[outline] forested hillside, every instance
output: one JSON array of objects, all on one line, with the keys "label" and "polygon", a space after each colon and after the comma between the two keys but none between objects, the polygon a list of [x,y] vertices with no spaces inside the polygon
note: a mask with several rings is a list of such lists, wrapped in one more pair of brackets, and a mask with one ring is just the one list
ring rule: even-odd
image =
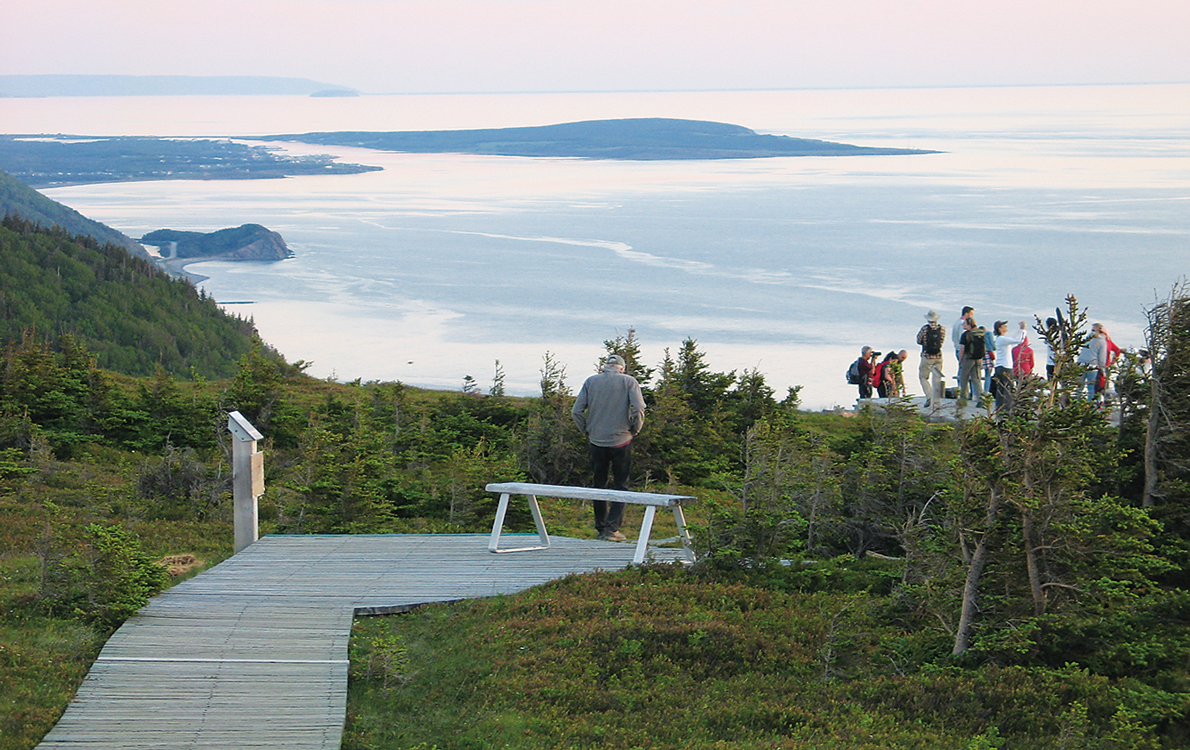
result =
[{"label": "forested hillside", "polygon": [[23,218],[8,216],[0,225],[0,342],[19,342],[25,329],[34,328],[52,337],[68,333],[95,357],[100,367],[131,375],[150,375],[159,367],[180,376],[228,377],[234,373],[236,360],[252,348],[255,333],[251,322],[227,315],[209,298],[185,281],[172,279],[149,261],[131,256],[124,248],[56,228],[47,230]]},{"label": "forested hillside", "polygon": [[18,180],[7,172],[0,170],[0,216],[10,215],[19,216],[33,223],[48,227],[56,225],[70,233],[88,236],[102,243],[112,243],[125,248],[133,254],[148,257],[144,248],[132,239],[112,228],[83,216],[76,211],[45,196]]}]

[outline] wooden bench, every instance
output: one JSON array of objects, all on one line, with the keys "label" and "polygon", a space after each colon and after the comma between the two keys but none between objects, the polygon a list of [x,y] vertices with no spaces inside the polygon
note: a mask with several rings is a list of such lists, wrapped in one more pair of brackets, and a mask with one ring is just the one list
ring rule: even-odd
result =
[{"label": "wooden bench", "polygon": [[[646,507],[633,561],[634,565],[642,563],[645,557],[655,513],[658,507],[667,507],[672,509],[680,538],[689,561],[693,562],[695,557],[682,508],[683,503],[694,501],[695,497],[630,491],[513,482],[509,483],[491,483],[486,486],[487,491],[501,494],[489,544],[489,552],[500,553],[549,549],[550,542],[541,514],[537,497],[544,497],[595,500],[642,505]],[[509,502],[511,496],[526,496],[533,516],[540,542],[537,546],[500,549],[499,542]]]}]

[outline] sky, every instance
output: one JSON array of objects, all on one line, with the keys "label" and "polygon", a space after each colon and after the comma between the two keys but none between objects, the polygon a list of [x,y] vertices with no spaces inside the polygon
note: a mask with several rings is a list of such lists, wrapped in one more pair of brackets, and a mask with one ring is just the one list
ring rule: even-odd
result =
[{"label": "sky", "polygon": [[1190,30],[1190,0],[773,0],[183,0],[0,0],[0,74],[240,75],[302,77],[372,93],[603,91],[845,88],[1190,82],[1190,60],[1185,39]]}]

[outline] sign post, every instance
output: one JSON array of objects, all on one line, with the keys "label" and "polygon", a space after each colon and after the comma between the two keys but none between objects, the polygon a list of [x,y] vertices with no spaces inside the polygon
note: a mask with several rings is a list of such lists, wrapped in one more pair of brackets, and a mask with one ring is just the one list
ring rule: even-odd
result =
[{"label": "sign post", "polygon": [[240,552],[258,539],[258,498],[264,492],[263,469],[263,453],[256,450],[257,441],[262,440],[263,436],[252,424],[237,411],[228,413],[228,428],[232,435],[232,464],[235,552]]}]

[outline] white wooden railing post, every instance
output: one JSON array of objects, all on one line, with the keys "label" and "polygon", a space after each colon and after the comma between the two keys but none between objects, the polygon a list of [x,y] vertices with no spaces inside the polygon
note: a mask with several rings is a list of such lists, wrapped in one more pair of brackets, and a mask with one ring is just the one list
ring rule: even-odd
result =
[{"label": "white wooden railing post", "polygon": [[240,552],[258,539],[258,498],[264,491],[263,470],[263,453],[256,450],[257,441],[264,438],[253,425],[237,411],[228,413],[228,428],[232,435],[232,473],[233,485],[235,553]]}]

